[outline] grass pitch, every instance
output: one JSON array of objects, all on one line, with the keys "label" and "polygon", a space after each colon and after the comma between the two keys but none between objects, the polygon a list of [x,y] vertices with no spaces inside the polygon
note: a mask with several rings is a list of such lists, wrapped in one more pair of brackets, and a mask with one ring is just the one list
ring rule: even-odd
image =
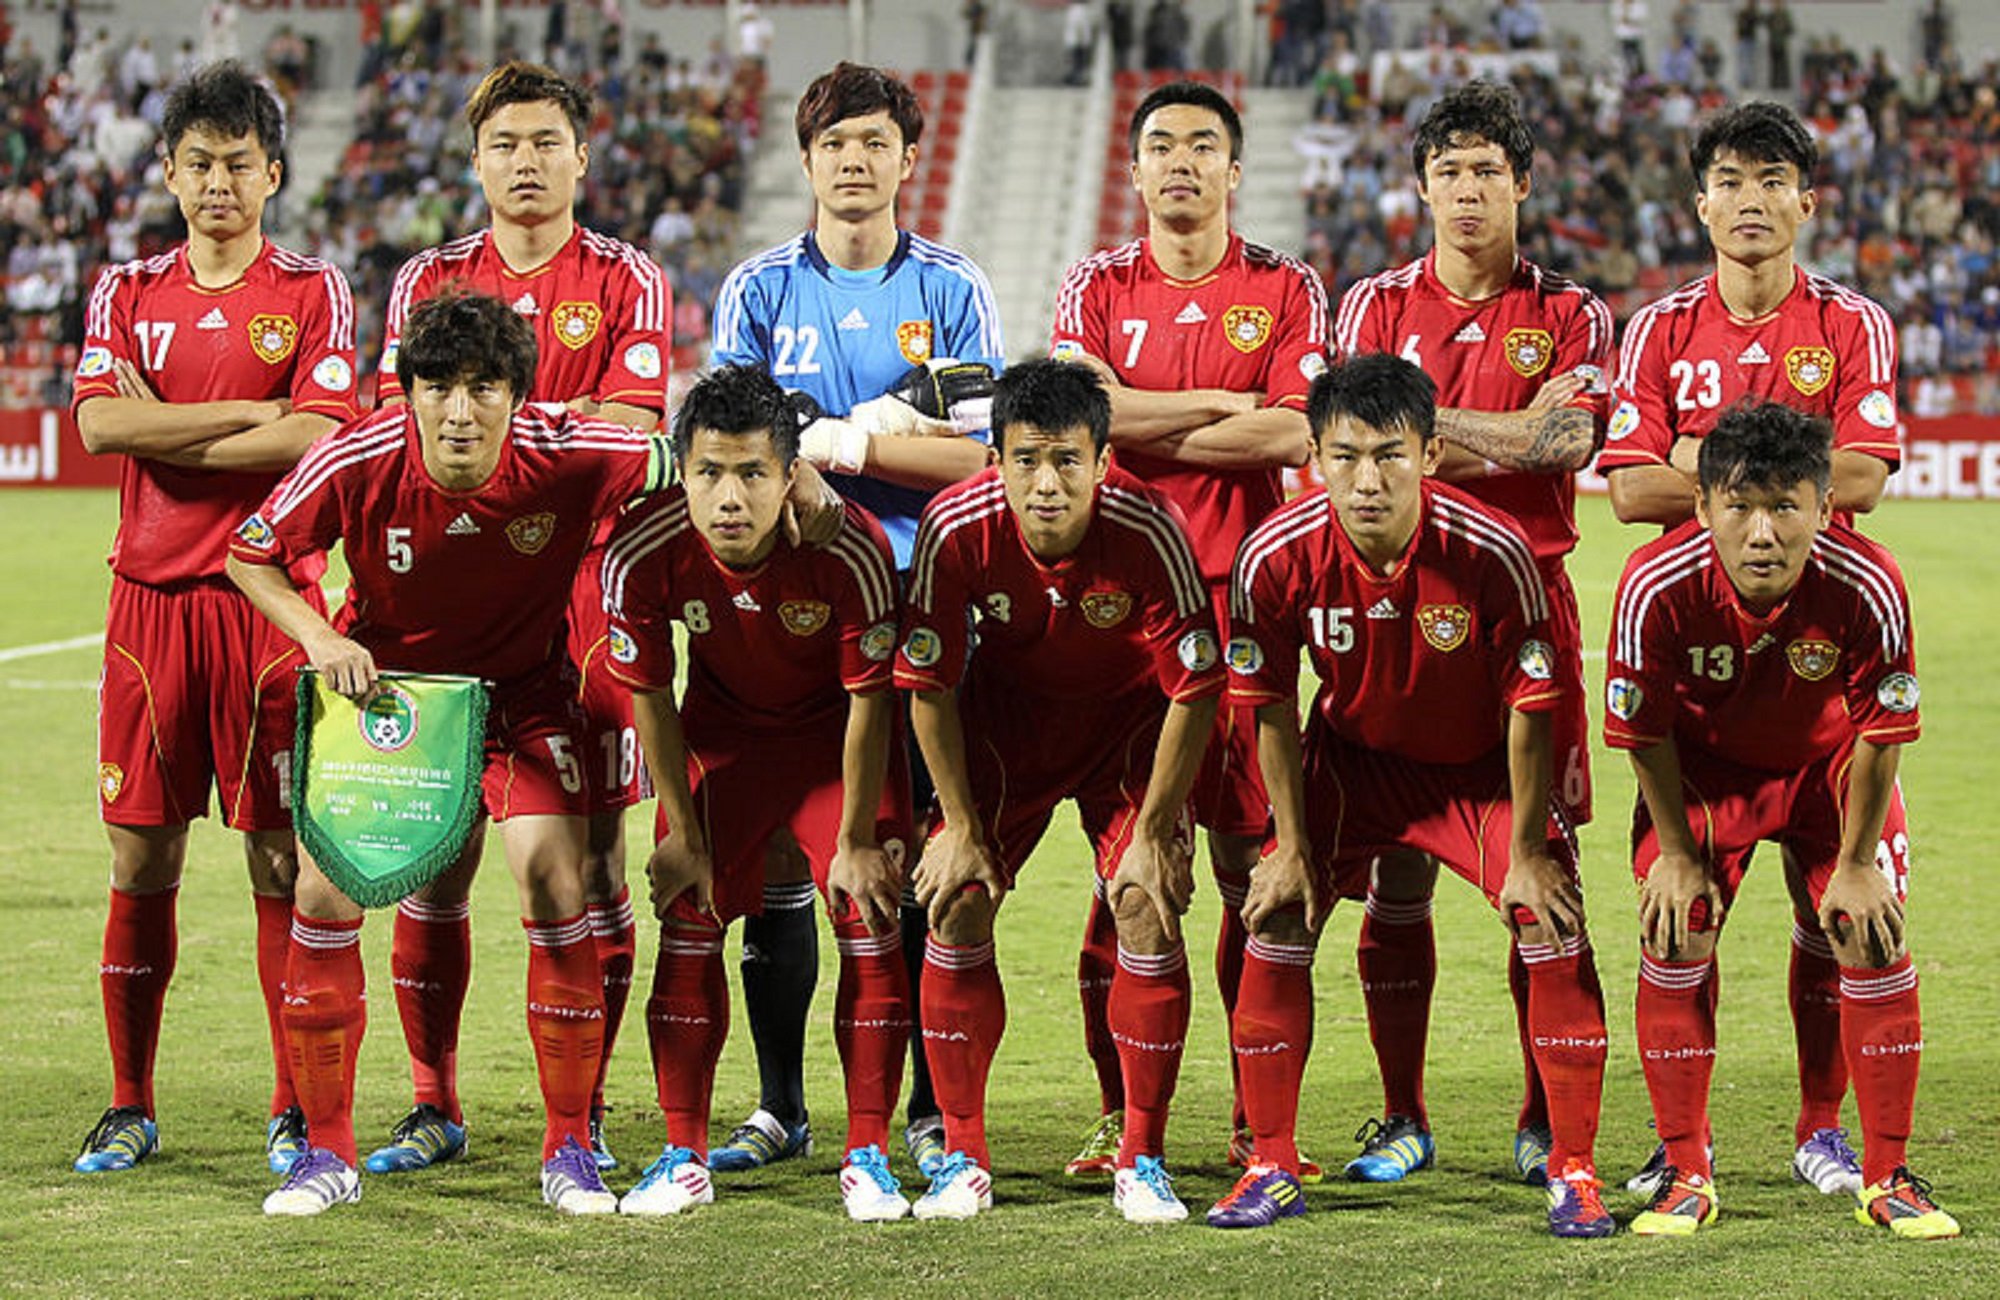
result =
[{"label": "grass pitch", "polygon": [[[473,1140],[469,1158],[423,1175],[367,1178],[363,1202],[306,1222],[267,1221],[260,1213],[269,1060],[253,965],[253,917],[235,837],[204,821],[196,829],[180,905],[181,947],[158,1063],[162,1151],[131,1174],[79,1177],[68,1161],[108,1098],[108,1063],[95,980],[108,857],[93,801],[95,648],[13,656],[8,650],[100,631],[116,502],[109,492],[12,492],[0,501],[0,734],[9,738],[0,832],[0,1292],[36,1296],[122,1295],[1071,1294],[1512,1294],[1566,1290],[1643,1295],[1991,1294],[1999,1288],[2000,971],[1992,938],[2000,885],[1983,860],[1994,828],[1990,738],[1999,721],[2000,551],[1981,543],[2000,511],[1976,505],[1891,502],[1869,525],[1902,559],[1916,607],[1928,729],[1903,766],[1916,840],[1912,935],[1923,979],[1927,1053],[1910,1160],[1967,1228],[1958,1243],[1896,1243],[1788,1178],[1795,1085],[1783,983],[1790,921],[1774,861],[1755,870],[1730,924],[1714,1098],[1722,1219],[1694,1241],[1553,1242],[1543,1232],[1541,1194],[1506,1177],[1519,1072],[1499,924],[1470,889],[1446,875],[1438,899],[1440,970],[1428,1086],[1440,1166],[1396,1188],[1329,1184],[1310,1191],[1308,1216],[1252,1234],[1125,1225],[1101,1185],[1080,1185],[1059,1174],[1097,1110],[1074,998],[1073,963],[1090,881],[1080,836],[1062,819],[1002,915],[999,941],[1011,1022],[990,1086],[997,1209],[968,1224],[851,1225],[834,1188],[843,1115],[830,1030],[832,943],[815,1011],[808,1090],[823,1145],[813,1159],[719,1182],[719,1203],[675,1221],[559,1220],[538,1201],[539,1102],[520,1006],[526,961],[507,873],[497,858],[481,876],[475,908],[475,967],[460,1065]],[[1621,1181],[1652,1146],[1630,1019],[1637,944],[1621,830],[1634,788],[1626,764],[1597,756],[1598,822],[1585,833],[1585,869],[1613,1042],[1598,1159],[1607,1181]],[[1318,1032],[1300,1126],[1307,1150],[1336,1166],[1354,1151],[1348,1136],[1380,1103],[1351,958],[1358,908],[1336,911],[1317,966]],[[1232,1181],[1221,1159],[1229,1115],[1225,1036],[1205,959],[1218,912],[1212,887],[1195,904],[1196,1006],[1168,1155],[1195,1216]],[[405,1067],[387,972],[388,927],[378,916],[364,943],[375,1010],[360,1069],[356,1120],[367,1148],[407,1106]],[[638,989],[609,1084],[615,1191],[628,1187],[662,1142],[644,1040]],[[1590,645],[1600,646],[1618,564],[1642,537],[1587,500],[1575,571]],[[716,1121],[725,1128],[755,1101],[749,1038],[733,1036],[718,1078]],[[654,929],[641,921],[641,972]]]}]

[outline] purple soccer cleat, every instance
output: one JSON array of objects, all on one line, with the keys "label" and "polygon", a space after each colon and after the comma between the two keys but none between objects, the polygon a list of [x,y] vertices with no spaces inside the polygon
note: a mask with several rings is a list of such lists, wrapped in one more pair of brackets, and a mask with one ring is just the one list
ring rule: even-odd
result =
[{"label": "purple soccer cleat", "polygon": [[1302,1187],[1296,1176],[1272,1165],[1252,1165],[1242,1176],[1231,1191],[1208,1210],[1206,1220],[1209,1225],[1220,1228],[1251,1228],[1268,1226],[1280,1219],[1304,1215],[1306,1208]]}]

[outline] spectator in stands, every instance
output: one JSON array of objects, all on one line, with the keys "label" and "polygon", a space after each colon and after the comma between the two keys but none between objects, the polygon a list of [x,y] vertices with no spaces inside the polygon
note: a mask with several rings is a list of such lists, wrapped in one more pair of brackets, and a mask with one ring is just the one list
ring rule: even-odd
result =
[{"label": "spectator in stands", "polygon": [[1093,15],[1088,0],[1068,0],[1063,16],[1062,40],[1066,61],[1065,85],[1082,86],[1088,83],[1091,54],[1095,37]]},{"label": "spectator in stands", "polygon": [[1737,85],[1739,90],[1748,91],[1755,88],[1757,79],[1758,37],[1764,23],[1764,16],[1759,6],[1759,0],[1744,0],[1734,13],[1735,49],[1737,68]]},{"label": "spectator in stands", "polygon": [[1629,80],[1636,80],[1644,75],[1646,64],[1644,45],[1648,17],[1647,0],[1610,0],[1612,28]]},{"label": "spectator in stands", "polygon": [[1131,56],[1135,37],[1135,12],[1132,0],[1108,0],[1105,15],[1106,32],[1109,41],[1113,73],[1122,72],[1132,68]]},{"label": "spectator in stands", "polygon": [[1794,21],[1786,0],[1772,0],[1772,6],[1765,19],[1765,35],[1770,68],[1769,89],[1779,92],[1788,92],[1792,85],[1790,43],[1795,30]]},{"label": "spectator in stands", "polygon": [[1499,5],[1493,10],[1491,19],[1494,37],[1502,48],[1515,51],[1539,48],[1543,42],[1544,22],[1538,0],[1500,0]]},{"label": "spectator in stands", "polygon": [[1154,0],[1147,12],[1143,34],[1144,62],[1148,71],[1182,71],[1188,68],[1192,26],[1180,0]]}]

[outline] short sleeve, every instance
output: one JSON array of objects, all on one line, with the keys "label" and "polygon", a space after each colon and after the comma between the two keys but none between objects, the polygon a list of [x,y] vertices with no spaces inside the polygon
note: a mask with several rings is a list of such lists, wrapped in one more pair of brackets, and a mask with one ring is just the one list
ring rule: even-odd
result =
[{"label": "short sleeve", "polygon": [[607,543],[602,573],[602,589],[608,628],[607,666],[614,678],[634,692],[651,693],[673,690],[677,663],[673,646],[670,550],[660,520],[667,501],[648,502],[620,516]]},{"label": "short sleeve", "polygon": [[1897,342],[1895,327],[1882,307],[1853,291],[1843,291],[1832,312],[1841,325],[1842,342],[1836,358],[1836,390],[1833,415],[1835,449],[1872,455],[1895,469],[1902,461],[1896,393]]},{"label": "short sleeve", "polygon": [[1297,616],[1302,603],[1294,598],[1289,577],[1294,567],[1287,556],[1254,545],[1264,533],[1262,529],[1253,532],[1240,549],[1230,578],[1228,637],[1224,655],[1228,673],[1228,701],[1255,708],[1296,698],[1303,633]]},{"label": "short sleeve", "polygon": [[1675,437],[1675,427],[1666,389],[1664,343],[1655,312],[1645,310],[1626,329],[1611,395],[1612,410],[1607,423],[1605,445],[1597,460],[1600,473],[1639,465],[1667,465]]},{"label": "short sleeve", "polygon": [[84,342],[73,378],[72,412],[89,398],[119,395],[114,362],[134,360],[130,326],[132,281],[120,266],[106,267],[95,283],[86,313]]},{"label": "short sleeve", "polygon": [[1324,287],[1317,274],[1301,262],[1288,258],[1281,263],[1292,279],[1283,301],[1283,310],[1275,323],[1269,363],[1264,382],[1264,405],[1304,412],[1308,391],[1314,379],[1327,368],[1328,308]]},{"label": "short sleeve", "polygon": [[657,412],[665,410],[672,313],[672,290],[660,268],[641,251],[627,247],[614,281],[621,287],[613,310],[607,313],[613,327],[609,339],[609,357],[592,397],[599,403],[622,403]]},{"label": "short sleeve", "polygon": [[857,505],[849,503],[844,527],[827,549],[829,561],[838,567],[841,597],[833,602],[839,624],[841,680],[844,688],[851,694],[874,694],[894,686],[894,656],[898,638],[896,587],[892,553],[881,525]]},{"label": "short sleeve", "polygon": [[1675,701],[1674,666],[1676,662],[1671,609],[1655,587],[1638,577],[1652,550],[1646,547],[1630,557],[1617,588],[1611,634],[1607,651],[1604,738],[1609,748],[1629,750],[1645,749],[1668,738],[1673,732]]},{"label": "short sleeve", "polygon": [[343,423],[357,416],[355,359],[354,308],[348,281],[339,269],[327,263],[318,274],[316,289],[301,296],[300,350],[292,378],[291,398],[292,409],[326,416]]},{"label": "short sleeve", "polygon": [[954,689],[963,677],[968,652],[968,610],[970,596],[963,528],[941,537],[936,527],[939,503],[953,499],[949,494],[936,499],[926,511],[918,530],[894,670],[895,686],[905,690],[935,692]]}]

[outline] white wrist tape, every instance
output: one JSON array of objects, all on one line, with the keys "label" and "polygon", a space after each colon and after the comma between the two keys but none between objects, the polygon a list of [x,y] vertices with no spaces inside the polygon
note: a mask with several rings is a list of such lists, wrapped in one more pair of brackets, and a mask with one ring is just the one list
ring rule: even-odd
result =
[{"label": "white wrist tape", "polygon": [[800,455],[817,468],[852,475],[860,474],[865,470],[870,433],[848,420],[826,417],[813,422],[800,435]]}]

